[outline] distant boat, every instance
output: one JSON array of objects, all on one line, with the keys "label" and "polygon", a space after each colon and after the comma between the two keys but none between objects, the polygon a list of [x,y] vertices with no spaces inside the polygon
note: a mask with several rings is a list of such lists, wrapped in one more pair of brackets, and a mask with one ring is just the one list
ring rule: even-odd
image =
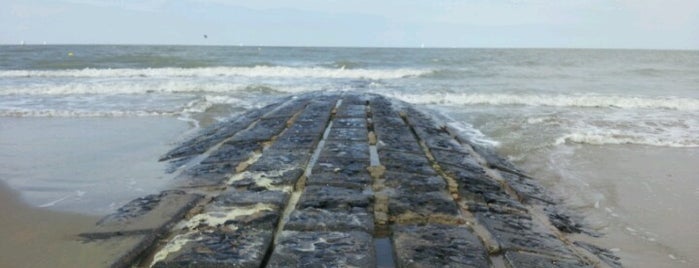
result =
[{"label": "distant boat", "polygon": [[423,42],[420,47],[423,48],[425,48],[425,44]]},{"label": "distant boat", "polygon": [[20,45],[25,45],[25,41],[23,40],[21,40],[20,43]]}]

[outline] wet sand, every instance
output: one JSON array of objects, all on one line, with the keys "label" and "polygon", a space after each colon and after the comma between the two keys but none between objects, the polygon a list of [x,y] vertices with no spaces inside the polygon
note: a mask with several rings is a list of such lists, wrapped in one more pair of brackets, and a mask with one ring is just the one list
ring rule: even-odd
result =
[{"label": "wet sand", "polygon": [[[625,267],[699,267],[699,259],[696,255],[699,250],[699,175],[699,148],[676,148],[630,145],[609,145],[603,146],[567,144],[554,149],[546,155],[531,155],[522,166],[531,171],[559,196],[565,196],[565,201],[585,216],[591,225],[606,235],[601,238],[589,240],[600,246],[612,249],[620,256]],[[548,159],[548,163],[539,161],[535,159]]]},{"label": "wet sand", "polygon": [[0,180],[0,211],[4,214],[0,218],[0,238],[0,267],[100,267],[99,256],[103,254],[100,250],[82,243],[76,234],[87,230],[94,225],[98,217],[50,211],[31,207],[19,201],[18,193],[9,189],[5,183]]}]

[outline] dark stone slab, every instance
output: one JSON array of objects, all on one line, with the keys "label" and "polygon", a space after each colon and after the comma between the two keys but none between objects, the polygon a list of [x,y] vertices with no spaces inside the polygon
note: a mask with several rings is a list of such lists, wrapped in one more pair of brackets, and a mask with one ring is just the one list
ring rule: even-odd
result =
[{"label": "dark stone slab", "polygon": [[621,268],[622,264],[619,257],[615,256],[613,252],[607,249],[601,248],[586,242],[578,241],[574,241],[574,245],[586,250],[595,255],[601,260],[607,264],[611,267],[616,268]]},{"label": "dark stone slab", "polygon": [[427,147],[431,150],[437,149],[446,150],[458,151],[465,152],[463,146],[454,139],[445,135],[438,136],[428,136],[425,138],[421,138],[425,143]]},{"label": "dark stone slab", "polygon": [[231,176],[236,173],[236,169],[239,163],[228,163],[199,164],[185,169],[181,174],[176,177],[180,184],[187,186],[215,186],[220,185],[226,181]]},{"label": "dark stone slab", "polygon": [[344,188],[363,189],[367,187],[372,183],[372,179],[370,175],[366,172],[359,171],[352,175],[348,175],[340,172],[336,173],[325,172],[318,174],[312,174],[307,178],[306,185],[332,186]]},{"label": "dark stone slab", "polygon": [[366,116],[366,111],[367,107],[364,105],[347,105],[343,103],[339,108],[336,114],[336,118],[365,118]]},{"label": "dark stone slab", "polygon": [[233,142],[229,143],[225,143],[219,148],[202,161],[201,164],[209,164],[230,163],[233,165],[237,165],[237,164],[246,160],[252,156],[254,152],[262,149],[261,145],[255,142]]},{"label": "dark stone slab", "polygon": [[359,141],[368,142],[368,130],[359,128],[336,128],[332,127],[328,135],[327,140],[348,141]]},{"label": "dark stone slab", "polygon": [[[436,192],[429,192],[415,193],[399,191],[394,195],[390,196],[388,204],[388,213],[391,219],[395,222],[403,224],[410,223],[423,223],[431,220],[432,221],[440,219],[447,221],[455,221],[452,217],[457,217],[459,213],[459,209],[453,199],[446,193],[442,191]],[[450,216],[448,219],[442,216]]]},{"label": "dark stone slab", "polygon": [[306,120],[298,119],[286,130],[282,136],[287,135],[314,136],[320,137],[325,129],[329,119],[329,117],[324,120],[322,119],[318,119]]},{"label": "dark stone slab", "polygon": [[268,150],[270,149],[264,151],[264,152],[260,158],[247,169],[251,171],[270,171],[293,168],[301,168],[305,167],[310,158],[309,154],[306,150],[297,149],[281,150],[283,149],[273,150]]},{"label": "dark stone slab", "polygon": [[384,172],[383,177],[385,186],[391,188],[410,193],[418,193],[438,191],[442,191],[446,190],[446,183],[442,177],[436,176],[428,176],[411,173],[395,172]]},{"label": "dark stone slab", "polygon": [[354,128],[367,129],[367,121],[365,117],[361,117],[363,118],[338,118],[333,121],[333,127],[340,128]]},{"label": "dark stone slab", "polygon": [[278,106],[272,111],[263,116],[262,118],[289,118],[300,111],[305,108],[305,107],[310,101],[306,99],[297,99],[288,102],[282,105]]},{"label": "dark stone slab", "polygon": [[256,191],[240,191],[236,189],[230,189],[218,195],[213,201],[213,204],[217,206],[246,206],[258,204],[273,204],[281,207],[285,206],[289,199],[289,193],[281,191],[266,190]]},{"label": "dark stone slab", "polygon": [[459,186],[459,194],[466,199],[504,207],[526,213],[528,210],[521,202],[507,193],[500,183],[486,174],[484,169],[480,167],[474,167],[464,166],[460,167],[449,165],[441,165],[443,171],[456,180]]},{"label": "dark stone slab", "polygon": [[522,250],[539,253],[551,256],[559,256],[563,258],[568,258],[575,259],[573,252],[556,236],[539,223],[532,220],[531,216],[524,214],[518,214],[495,210],[491,208],[476,209],[475,215],[479,222],[488,229],[503,250]]},{"label": "dark stone slab", "polygon": [[271,105],[263,108],[249,111],[240,115],[236,118],[205,128],[199,135],[184,142],[161,157],[159,161],[162,161],[200,154],[206,151],[213,146],[234,135],[238,132],[246,128],[258,119],[264,113],[271,110],[274,105]]},{"label": "dark stone slab", "polygon": [[316,163],[312,169],[312,174],[315,175],[327,174],[340,175],[344,177],[350,177],[363,176],[364,174],[368,174],[367,168],[370,163],[368,158],[364,159],[344,158],[319,158]]},{"label": "dark stone slab", "polygon": [[400,151],[418,154],[423,153],[422,149],[418,143],[413,135],[408,130],[394,129],[390,129],[382,128],[377,124],[375,127],[375,132],[377,136],[378,141],[377,148],[382,149],[387,149],[395,151]]},{"label": "dark stone slab", "polygon": [[283,231],[273,252],[267,267],[371,267],[375,266],[375,254],[371,236],[367,233],[354,231],[350,232],[307,232]]},{"label": "dark stone slab", "polygon": [[335,187],[329,186],[309,186],[305,188],[304,192],[301,196],[297,206],[299,209],[308,208],[328,209],[347,210],[351,210],[355,208],[369,208],[374,196],[367,192],[361,190]]},{"label": "dark stone slab", "polygon": [[317,145],[321,138],[322,133],[307,134],[295,134],[288,132],[284,132],[269,148],[270,150],[299,149],[305,150],[309,152],[313,150]]},{"label": "dark stone slab", "polygon": [[[220,226],[208,226],[176,237],[164,248],[172,251],[159,259],[157,253],[154,267],[260,267],[267,251],[271,246],[274,233],[274,229],[279,219],[279,211],[262,211],[249,215],[238,216],[226,222]],[[164,252],[161,248],[160,254]],[[173,246],[179,244],[179,247]]]},{"label": "dark stone slab", "polygon": [[424,154],[416,154],[383,149],[378,151],[380,161],[383,166],[385,166],[387,171],[396,171],[426,175],[437,175],[436,171],[432,167]]},{"label": "dark stone slab", "polygon": [[105,260],[105,266],[116,267],[128,267],[138,259],[143,252],[151,248],[157,239],[163,235],[193,207],[202,197],[201,195],[189,194],[179,191],[164,191],[164,192],[136,199],[124,205],[114,213],[104,217],[97,223],[94,229],[80,235],[93,247],[105,248],[104,252],[110,252],[111,260]]},{"label": "dark stone slab", "polygon": [[409,225],[405,226],[393,226],[393,239],[397,260],[397,267],[488,267],[490,266],[486,250],[478,238],[464,227],[435,224],[429,224],[424,226]]},{"label": "dark stone slab", "polygon": [[354,208],[347,211],[309,208],[293,211],[289,217],[288,221],[284,226],[285,230],[300,231],[363,231],[369,233],[374,233],[374,223],[373,216],[367,212],[365,208]]},{"label": "dark stone slab", "polygon": [[276,117],[272,118],[262,119],[256,122],[254,126],[248,129],[242,131],[233,136],[234,137],[230,140],[234,142],[245,141],[256,141],[260,142],[269,140],[276,135],[286,128],[286,124],[289,118],[283,117]]},{"label": "dark stone slab", "polygon": [[325,143],[323,148],[321,151],[320,157],[325,158],[350,158],[365,159],[369,159],[369,144],[366,142],[344,141],[329,140]]},{"label": "dark stone slab", "polygon": [[114,213],[106,216],[99,221],[94,232],[124,232],[132,230],[140,230],[149,229],[155,232],[164,231],[176,221],[180,220],[186,212],[194,206],[203,196],[196,194],[189,194],[182,191],[175,190],[171,190],[135,199],[121,207]]},{"label": "dark stone slab", "polygon": [[594,267],[594,265],[589,264],[577,259],[558,258],[523,252],[509,251],[504,254],[506,262],[511,267],[533,267],[542,268],[546,267],[569,268]]},{"label": "dark stone slab", "polygon": [[241,189],[244,189],[254,191],[261,191],[266,190],[271,186],[290,186],[295,184],[304,172],[304,170],[300,168],[293,168],[291,169],[283,169],[267,171],[247,171],[237,175],[237,177],[231,182],[231,186]]},{"label": "dark stone slab", "polygon": [[437,162],[441,165],[452,165],[458,167],[464,167],[478,172],[479,173],[483,173],[485,172],[483,168],[477,161],[473,156],[468,153],[460,151],[445,150],[439,149],[430,149],[431,153]]}]

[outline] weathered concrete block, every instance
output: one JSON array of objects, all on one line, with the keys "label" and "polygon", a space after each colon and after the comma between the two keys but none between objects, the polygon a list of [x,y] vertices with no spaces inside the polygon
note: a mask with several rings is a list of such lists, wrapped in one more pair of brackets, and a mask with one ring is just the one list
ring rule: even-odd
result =
[{"label": "weathered concrete block", "polygon": [[197,194],[189,194],[182,191],[172,190],[135,199],[126,204],[120,208],[114,213],[106,216],[100,220],[97,224],[96,232],[123,232],[133,230],[153,229],[154,230],[165,229],[171,224],[178,220],[203,197]]},{"label": "weathered concrete block", "polygon": [[307,100],[300,100],[292,100],[285,103],[281,105],[276,105],[275,109],[269,112],[261,118],[269,119],[267,118],[289,118],[298,112],[305,108],[309,101]]},{"label": "weathered concrete block", "polygon": [[343,103],[339,108],[335,116],[337,118],[365,118],[366,116],[366,111],[367,107],[364,105],[354,105],[350,104],[348,105]]},{"label": "weathered concrete block", "polygon": [[437,162],[441,165],[452,165],[458,167],[462,167],[467,169],[476,171],[479,173],[485,173],[484,169],[478,162],[473,155],[466,152],[448,150],[436,149],[430,149],[431,153]]},{"label": "weathered concrete block", "polygon": [[575,259],[574,255],[570,249],[556,236],[539,223],[533,220],[529,215],[525,214],[510,213],[503,211],[497,211],[492,208],[488,209],[483,208],[475,212],[476,217],[490,232],[503,250],[524,250],[532,252],[537,252],[548,255],[557,256],[564,258]]},{"label": "weathered concrete block", "polygon": [[256,122],[254,126],[250,128],[237,133],[237,134],[232,137],[231,141],[235,142],[246,141],[258,141],[258,142],[270,140],[273,136],[277,135],[286,128],[286,123],[289,118],[283,117],[276,117],[274,118],[262,119]]},{"label": "weathered concrete block", "polygon": [[507,264],[511,267],[539,267],[543,268],[545,267],[570,268],[595,267],[594,265],[586,263],[578,259],[558,258],[536,254],[512,251],[508,251],[504,254]]},{"label": "weathered concrete block", "polygon": [[285,132],[268,148],[271,150],[298,149],[303,149],[310,152],[316,147],[321,138],[322,133],[307,134],[296,134]]},{"label": "weathered concrete block", "polygon": [[282,136],[287,135],[302,135],[313,136],[317,135],[318,137],[322,136],[323,132],[324,131],[329,119],[329,116],[326,120],[318,119],[303,120],[302,118],[297,119],[282,135]]},{"label": "weathered concrete block", "polygon": [[260,267],[265,255],[271,244],[275,227],[279,219],[279,211],[262,210],[246,215],[237,215],[221,224],[214,226],[197,227],[199,229],[175,237],[155,255],[153,267]]},{"label": "weathered concrete block", "polygon": [[368,208],[371,204],[374,196],[369,193],[361,190],[335,187],[329,186],[308,186],[305,189],[297,205],[299,209],[307,208],[330,209],[350,210],[354,208]]},{"label": "weathered concrete block", "polygon": [[284,150],[280,149],[276,150],[268,150],[270,149],[264,151],[260,158],[247,169],[251,171],[271,171],[283,169],[300,168],[304,168],[309,160],[310,156],[307,151],[300,149],[294,149]]},{"label": "weathered concrete block", "polygon": [[332,127],[328,135],[327,140],[346,141],[357,141],[368,142],[368,130],[359,128],[336,128]]},{"label": "weathered concrete block", "polygon": [[456,217],[459,215],[459,209],[453,199],[443,191],[435,192],[409,193],[409,192],[397,191],[395,195],[390,196],[388,203],[388,214],[391,220],[397,223],[403,224],[418,223],[424,223],[430,221],[444,221],[447,223],[453,223],[457,221]]},{"label": "weathered concrete block", "polygon": [[601,248],[586,242],[578,241],[574,241],[574,245],[586,250],[595,255],[601,260],[607,264],[611,267],[615,268],[619,268],[623,267],[619,257],[615,256],[613,252],[607,249]]},{"label": "weathered concrete block", "polygon": [[375,264],[375,254],[371,236],[367,233],[354,231],[350,232],[307,232],[283,231],[273,252],[267,267],[373,267]]},{"label": "weathered concrete block", "polygon": [[477,237],[464,227],[435,224],[429,224],[424,226],[408,225],[407,226],[399,225],[393,227],[393,242],[395,249],[397,260],[397,267],[490,267],[487,252],[485,248]]},{"label": "weathered concrete block", "polygon": [[347,177],[363,176],[364,174],[368,174],[366,169],[370,163],[368,157],[365,159],[343,158],[319,158],[316,163],[312,169],[312,174],[316,175],[325,174],[330,174],[341,175]]},{"label": "weathered concrete block", "polygon": [[250,190],[253,191],[260,191],[281,186],[293,186],[304,172],[303,168],[292,168],[290,169],[282,169],[267,171],[248,171],[238,174],[230,181],[230,185],[237,188]]},{"label": "weathered concrete block", "polygon": [[326,141],[325,145],[321,151],[320,157],[325,158],[350,158],[365,159],[369,159],[369,146],[367,142],[343,141],[330,140]]},{"label": "weathered concrete block", "polygon": [[240,191],[236,189],[229,189],[213,199],[213,204],[217,206],[248,206],[258,204],[273,204],[281,207],[285,206],[289,199],[289,192],[268,190],[254,191]]},{"label": "weathered concrete block", "polygon": [[363,118],[338,118],[333,121],[333,127],[342,128],[354,128],[367,129],[367,121],[365,117],[361,117]]},{"label": "weathered concrete block", "polygon": [[368,213],[366,209],[362,208],[354,208],[347,210],[335,210],[307,208],[293,211],[289,217],[288,221],[284,226],[285,230],[300,231],[361,231],[369,233],[374,233],[374,221],[372,215]]},{"label": "weathered concrete block", "polygon": [[438,176],[426,176],[413,173],[397,172],[386,172],[383,174],[384,184],[387,187],[410,193],[418,193],[438,191],[442,191],[446,190],[446,183],[442,177]]},{"label": "weathered concrete block", "polygon": [[436,171],[432,167],[424,154],[416,154],[390,150],[382,149],[378,152],[381,165],[385,166],[387,171],[396,171],[426,175],[437,175]]},{"label": "weathered concrete block", "polygon": [[359,171],[352,175],[347,175],[341,172],[335,173],[324,172],[324,173],[310,175],[306,182],[307,185],[332,186],[344,188],[363,189],[367,187],[372,184],[372,179],[370,175],[366,172]]},{"label": "weathered concrete block", "polygon": [[228,162],[230,163],[227,163],[197,164],[186,169],[179,175],[176,178],[179,184],[186,186],[215,186],[220,185],[226,181],[231,176],[236,173],[236,168],[239,163]]},{"label": "weathered concrete block", "polygon": [[253,156],[255,152],[262,149],[261,145],[255,142],[234,142],[230,143],[225,143],[219,148],[202,161],[201,164],[210,164],[231,163],[232,165],[236,165],[239,163],[244,161]]}]

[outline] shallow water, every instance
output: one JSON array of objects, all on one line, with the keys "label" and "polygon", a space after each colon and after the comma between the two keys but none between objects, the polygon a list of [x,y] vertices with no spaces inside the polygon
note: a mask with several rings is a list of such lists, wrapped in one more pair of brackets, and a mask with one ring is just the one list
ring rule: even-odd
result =
[{"label": "shallow water", "polygon": [[21,193],[21,198],[33,206],[97,215],[107,214],[134,198],[157,192],[166,188],[172,183],[172,176],[164,173],[165,164],[157,161],[160,155],[167,151],[190,127],[187,123],[171,118],[152,118],[148,117],[130,118],[0,118],[0,176],[5,183]]}]

